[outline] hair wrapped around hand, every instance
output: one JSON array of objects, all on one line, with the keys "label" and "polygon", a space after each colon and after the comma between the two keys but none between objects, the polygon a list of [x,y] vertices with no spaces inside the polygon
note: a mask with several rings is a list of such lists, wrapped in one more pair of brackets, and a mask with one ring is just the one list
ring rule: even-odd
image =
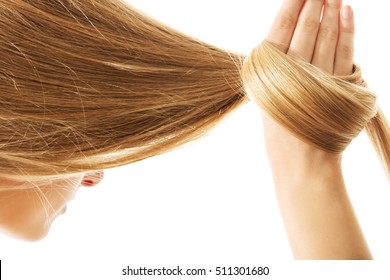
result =
[{"label": "hair wrapped around hand", "polygon": [[390,129],[386,119],[376,102],[376,96],[366,87],[366,83],[362,78],[359,66],[355,64],[351,76],[340,77],[325,73],[311,64],[287,55],[280,51],[269,42],[265,41],[258,46],[253,51],[245,60],[242,70],[242,77],[247,94],[252,99],[272,118],[287,129],[297,137],[306,142],[328,152],[335,153],[341,153],[358,134],[365,128],[388,174],[390,170]]}]

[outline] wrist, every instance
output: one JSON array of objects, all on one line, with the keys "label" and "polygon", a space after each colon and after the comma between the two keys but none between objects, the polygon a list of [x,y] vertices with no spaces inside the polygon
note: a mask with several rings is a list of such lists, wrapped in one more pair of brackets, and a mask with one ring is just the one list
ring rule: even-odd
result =
[{"label": "wrist", "polygon": [[293,160],[276,162],[275,160],[271,166],[271,167],[275,188],[288,188],[292,190],[296,188],[300,188],[314,186],[320,188],[326,185],[327,187],[340,184],[343,180],[341,161],[341,155],[334,155],[324,154],[318,151],[314,151],[308,156],[301,155]]},{"label": "wrist", "polygon": [[307,183],[308,181],[328,179],[336,174],[341,177],[341,164],[342,154],[338,153],[332,153],[321,150],[299,139],[289,131],[267,116],[263,114],[264,137],[266,150],[275,185],[277,186],[288,185],[298,185],[301,183]]}]

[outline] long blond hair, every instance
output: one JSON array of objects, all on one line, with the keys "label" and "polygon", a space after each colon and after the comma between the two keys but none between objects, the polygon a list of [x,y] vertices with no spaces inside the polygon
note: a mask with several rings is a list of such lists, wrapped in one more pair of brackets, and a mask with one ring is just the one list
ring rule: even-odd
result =
[{"label": "long blond hair", "polygon": [[390,168],[390,129],[384,116],[377,106],[375,95],[366,88],[357,65],[351,77],[332,77],[311,66],[293,59],[279,52],[266,42],[257,47],[245,61],[243,57],[201,42],[153,20],[118,0],[0,0],[0,171],[0,177],[30,180],[40,180],[76,173],[117,167],[160,154],[199,137],[245,100],[244,89],[273,118],[303,140],[329,152],[340,153],[362,129],[366,129],[389,174]]},{"label": "long blond hair", "polygon": [[0,177],[24,180],[41,180],[81,172],[111,168],[135,162],[170,150],[202,135],[245,99],[240,76],[242,57],[196,40],[162,24],[142,14],[123,2],[116,0],[0,0]]}]

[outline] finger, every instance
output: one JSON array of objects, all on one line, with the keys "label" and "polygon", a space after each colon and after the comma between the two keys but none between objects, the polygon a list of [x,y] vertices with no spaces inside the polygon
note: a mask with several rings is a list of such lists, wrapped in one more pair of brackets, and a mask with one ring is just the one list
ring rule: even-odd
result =
[{"label": "finger", "polygon": [[319,26],[324,1],[316,0],[306,0],[299,17],[297,25],[291,42],[290,47],[287,53],[292,56],[300,58],[307,62],[311,62],[313,54]]},{"label": "finger", "polygon": [[273,43],[282,51],[286,53],[289,47],[302,5],[304,2],[304,0],[284,0],[282,5],[267,37],[267,40]]},{"label": "finger", "polygon": [[323,15],[318,34],[313,57],[312,62],[313,65],[329,73],[333,74],[336,53],[336,49],[339,36],[339,25],[340,11],[342,4],[342,0],[326,0]]},{"label": "finger", "polygon": [[350,6],[346,6],[341,9],[340,24],[340,31],[338,45],[337,43],[336,56],[334,70],[334,74],[340,76],[351,75],[353,67],[354,43],[354,32],[355,32],[353,11]]}]

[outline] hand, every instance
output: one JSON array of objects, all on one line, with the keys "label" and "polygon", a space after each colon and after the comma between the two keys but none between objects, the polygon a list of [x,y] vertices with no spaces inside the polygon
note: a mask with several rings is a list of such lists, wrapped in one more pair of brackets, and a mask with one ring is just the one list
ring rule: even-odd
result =
[{"label": "hand", "polygon": [[[282,6],[268,35],[267,40],[272,43],[284,53],[310,63],[328,73],[341,76],[352,74],[353,66],[354,32],[353,12],[350,6],[342,7],[342,0],[328,0],[324,1],[316,0],[284,0]],[[331,171],[340,164],[341,155],[327,153],[299,140],[284,128],[271,119],[264,115],[263,117],[265,144],[273,175],[276,184],[282,184],[294,182],[299,183],[302,178],[307,178],[308,174],[315,177],[317,171],[324,172],[328,166]],[[321,19],[322,10],[323,14]]]},{"label": "hand", "polygon": [[[297,57],[329,73],[342,76],[351,74],[353,65],[354,35],[354,29],[353,12],[351,6],[346,6],[341,9],[342,5],[342,0],[328,0],[324,1],[318,0],[285,0],[276,18],[268,35],[267,40],[273,43],[282,51],[293,57]],[[321,15],[323,9],[323,16],[321,21]]]}]

